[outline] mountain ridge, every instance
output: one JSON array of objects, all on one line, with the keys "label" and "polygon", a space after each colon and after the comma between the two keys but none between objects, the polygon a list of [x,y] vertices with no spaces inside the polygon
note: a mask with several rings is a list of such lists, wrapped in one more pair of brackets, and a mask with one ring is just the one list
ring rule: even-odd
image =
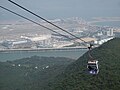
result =
[{"label": "mountain ridge", "polygon": [[120,38],[114,38],[114,39],[109,41],[98,47],[93,49],[91,52],[91,53],[94,58],[95,59],[99,61],[99,68],[100,72],[96,75],[92,75],[88,74],[87,67],[87,62],[89,58],[88,56],[88,52],[87,52],[81,57],[77,60],[68,66],[65,70],[64,74],[60,75],[59,76],[53,86],[54,86],[54,89],[52,87],[52,90],[90,90],[90,89],[95,90],[119,90],[120,86],[120,74],[119,76],[120,70],[120,59],[119,61],[120,55],[119,56],[120,50]]}]

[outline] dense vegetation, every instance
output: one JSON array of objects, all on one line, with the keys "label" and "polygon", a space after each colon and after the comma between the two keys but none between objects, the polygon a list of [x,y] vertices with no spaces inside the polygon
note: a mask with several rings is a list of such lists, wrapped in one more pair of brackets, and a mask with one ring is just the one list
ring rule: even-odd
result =
[{"label": "dense vegetation", "polygon": [[64,58],[60,57],[54,58],[56,57],[42,57],[34,56],[30,58],[24,58],[19,60],[3,62],[0,62],[0,90],[46,90],[46,88],[48,88],[50,82],[52,82],[54,78],[55,77],[63,72],[63,71],[67,65],[74,61],[73,59]]},{"label": "dense vegetation", "polygon": [[87,53],[85,54],[76,61],[69,65],[68,66],[65,71],[66,72],[60,75],[56,78],[56,82],[53,82],[55,83],[50,86],[51,90],[119,90],[120,88],[120,39],[118,38],[116,38],[112,40],[105,43],[99,47],[98,48],[94,48],[91,52],[93,57],[99,61],[99,67],[100,71],[98,75],[91,75],[87,73],[87,69],[86,67],[88,59],[88,55]]},{"label": "dense vegetation", "polygon": [[120,88],[120,43],[120,39],[118,38],[116,38],[112,40],[105,43],[99,47],[95,48],[91,51],[93,57],[99,61],[99,69],[100,71],[98,75],[92,75],[88,74],[86,66],[89,58],[88,56],[88,52],[87,52],[81,57],[78,60],[74,61],[73,59],[63,58],[57,57],[59,58],[51,57],[40,57],[34,56],[30,58],[26,58],[14,61],[0,62],[0,90],[119,90]]}]

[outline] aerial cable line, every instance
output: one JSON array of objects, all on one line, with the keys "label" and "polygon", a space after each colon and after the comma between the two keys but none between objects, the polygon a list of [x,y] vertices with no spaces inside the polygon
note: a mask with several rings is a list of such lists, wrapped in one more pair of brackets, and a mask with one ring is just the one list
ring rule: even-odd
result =
[{"label": "aerial cable line", "polygon": [[[49,30],[58,34],[65,37],[70,39],[70,40],[72,39],[67,36],[61,34],[51,29],[40,24],[30,19],[19,14],[6,8],[2,6],[0,6],[0,8],[1,8],[10,12],[16,15],[25,19],[38,25]],[[91,56],[90,49],[92,48],[92,44],[91,43],[89,48],[88,46],[89,52],[89,58],[92,59],[94,58]],[[95,64],[97,67],[97,74],[99,71],[98,66],[99,65],[95,63]],[[89,62],[87,66],[88,68],[89,66]],[[98,62],[97,60],[96,62]],[[92,61],[92,60],[91,59],[91,61]]]},{"label": "aerial cable line", "polygon": [[43,20],[52,25],[65,32],[69,34],[75,38],[80,40],[84,42],[84,43],[88,43],[86,41],[78,37],[64,29],[56,25],[42,17],[29,10],[22,6],[11,0],[8,0],[8,1],[21,8],[26,11],[39,18]]},{"label": "aerial cable line", "polygon": [[[38,23],[26,17],[15,12],[6,8],[2,6],[0,6],[0,8],[1,8],[8,11],[9,12],[10,12],[16,15],[29,21],[40,26],[49,30],[56,33],[69,39],[72,40],[72,39],[67,36],[57,32],[49,28]],[[77,41],[76,40],[76,42],[77,42]]]},{"label": "aerial cable line", "polygon": [[[75,38],[80,40],[84,42],[83,44],[86,46],[84,43],[88,43],[86,41],[78,37],[64,29],[60,27],[49,21],[38,15],[33,12],[18,4],[10,0],[8,0],[8,1],[21,8],[26,11],[39,18],[54,26],[59,29],[67,33]],[[92,48],[93,44],[92,46],[91,42],[89,48],[88,46],[89,51],[88,54],[89,52],[89,57],[91,60],[92,62],[93,58],[91,55],[91,52],[90,52]],[[97,62],[99,61],[95,61],[95,65],[97,68],[97,69],[96,72],[97,70],[96,75],[99,71]],[[87,66],[89,66],[88,64]],[[89,65],[89,62],[88,63]]]}]

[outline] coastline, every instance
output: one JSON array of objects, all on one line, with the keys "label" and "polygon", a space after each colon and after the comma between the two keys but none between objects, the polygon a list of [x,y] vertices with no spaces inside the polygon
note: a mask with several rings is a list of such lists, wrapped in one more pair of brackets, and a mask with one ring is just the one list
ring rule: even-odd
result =
[{"label": "coastline", "polygon": [[47,48],[43,49],[18,49],[20,50],[16,49],[8,50],[4,50],[0,51],[0,62],[11,61],[23,58],[26,58],[34,56],[47,57],[62,57],[71,58],[76,60],[77,59],[81,56],[86,52],[89,50],[85,48],[74,48],[76,47],[72,48],[70,48],[66,47],[68,48],[63,48],[56,49],[54,48],[55,49],[51,48],[47,49],[49,48],[45,49]]}]

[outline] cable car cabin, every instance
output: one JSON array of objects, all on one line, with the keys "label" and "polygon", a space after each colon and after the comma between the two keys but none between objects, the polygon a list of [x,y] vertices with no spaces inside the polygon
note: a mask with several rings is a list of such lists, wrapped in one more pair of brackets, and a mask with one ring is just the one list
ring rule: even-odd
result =
[{"label": "cable car cabin", "polygon": [[88,65],[87,66],[89,74],[98,74],[99,70],[98,65],[98,61],[94,60],[92,61],[88,61]]}]

